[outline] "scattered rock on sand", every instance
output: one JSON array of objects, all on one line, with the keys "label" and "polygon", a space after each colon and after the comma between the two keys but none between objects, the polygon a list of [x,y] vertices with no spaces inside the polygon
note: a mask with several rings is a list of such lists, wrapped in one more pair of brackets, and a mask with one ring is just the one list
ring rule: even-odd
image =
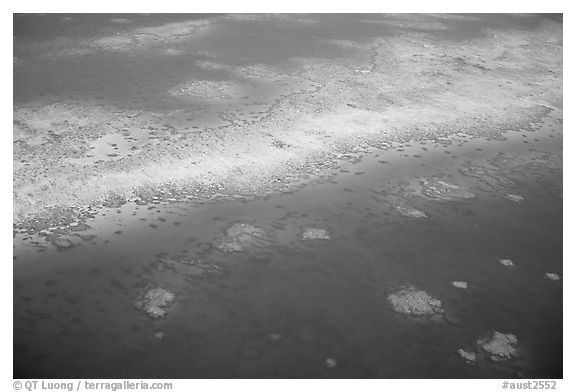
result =
[{"label": "scattered rock on sand", "polygon": [[489,354],[492,361],[499,361],[508,360],[516,356],[517,356],[516,347],[519,338],[512,334],[506,334],[494,331],[490,338],[482,338],[478,339],[477,343],[483,350]]},{"label": "scattered rock on sand", "polygon": [[247,247],[257,244],[265,237],[265,231],[261,228],[253,226],[249,224],[241,223],[236,223],[225,230],[225,236],[216,241],[215,245],[217,249],[227,253],[246,250]]},{"label": "scattered rock on sand", "polygon": [[447,201],[451,201],[461,199],[468,199],[476,197],[473,193],[458,185],[452,184],[436,177],[431,179],[426,179],[422,181],[422,193],[426,196],[432,199]]},{"label": "scattered rock on sand", "polygon": [[556,281],[560,280],[560,276],[558,274],[554,273],[545,273],[546,278],[547,278],[551,280]]},{"label": "scattered rock on sand", "polygon": [[430,296],[424,291],[411,287],[395,293],[389,294],[387,298],[392,305],[395,311],[403,314],[417,316],[424,316],[438,314],[442,314],[443,312],[441,301]]},{"label": "scattered rock on sand", "polygon": [[162,340],[163,339],[165,335],[164,332],[163,332],[159,331],[161,332],[156,332],[154,335],[155,338],[159,340]]},{"label": "scattered rock on sand", "polygon": [[313,228],[305,228],[301,234],[301,238],[304,240],[314,240],[319,239],[330,240],[331,238],[327,230],[323,229]]},{"label": "scattered rock on sand", "polygon": [[505,197],[507,200],[518,203],[518,202],[522,202],[524,199],[525,198],[519,195],[513,194],[506,194]]},{"label": "scattered rock on sand", "polygon": [[161,318],[167,314],[166,308],[174,301],[175,295],[171,292],[161,288],[157,288],[148,291],[145,295],[143,300],[136,303],[136,307],[137,307],[143,310],[147,313],[149,317],[154,318]]},{"label": "scattered rock on sand", "polygon": [[453,281],[452,284],[455,287],[461,289],[467,289],[468,286],[467,282],[461,281]]},{"label": "scattered rock on sand", "polygon": [[337,360],[333,358],[326,358],[324,362],[324,366],[327,368],[332,369],[330,368],[335,368],[338,364]]},{"label": "scattered rock on sand", "polygon": [[467,362],[476,362],[477,357],[475,352],[465,350],[461,348],[457,350],[458,355]]},{"label": "scattered rock on sand", "polygon": [[515,265],[513,261],[510,259],[500,259],[498,260],[501,265],[508,267],[513,267]]}]

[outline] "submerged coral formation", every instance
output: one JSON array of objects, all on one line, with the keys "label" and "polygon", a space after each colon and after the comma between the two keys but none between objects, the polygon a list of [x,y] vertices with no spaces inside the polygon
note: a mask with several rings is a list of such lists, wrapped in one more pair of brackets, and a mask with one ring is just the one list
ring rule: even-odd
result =
[{"label": "submerged coral formation", "polygon": [[427,218],[427,216],[425,212],[412,207],[408,205],[401,202],[394,202],[393,205],[394,209],[401,215],[413,218]]},{"label": "submerged coral formation", "polygon": [[336,359],[332,358],[326,358],[324,362],[324,366],[329,369],[337,367],[338,363]]},{"label": "submerged coral formation", "polygon": [[458,355],[467,362],[476,362],[477,357],[475,352],[465,350],[461,348],[460,347],[457,351]]},{"label": "submerged coral formation", "polygon": [[468,199],[476,197],[473,193],[458,185],[453,184],[439,178],[423,179],[422,182],[422,193],[429,198],[437,200],[450,201],[461,199]]},{"label": "submerged coral formation", "polygon": [[280,341],[283,337],[283,335],[276,333],[271,333],[266,336],[266,339],[272,342],[276,342]]},{"label": "submerged coral formation", "polygon": [[321,239],[330,240],[331,238],[327,230],[323,229],[315,228],[305,228],[301,234],[301,238],[304,240],[312,240]]},{"label": "submerged coral formation", "polygon": [[63,249],[73,247],[74,245],[72,241],[70,239],[62,237],[57,236],[53,236],[50,240],[51,243],[59,249]]},{"label": "submerged coral formation", "polygon": [[468,285],[468,283],[463,281],[453,281],[452,284],[455,287],[461,289],[467,289]]},{"label": "submerged coral formation", "polygon": [[506,267],[513,267],[515,265],[513,261],[510,259],[500,259],[498,260],[500,264]]},{"label": "submerged coral formation", "polygon": [[520,195],[512,194],[506,194],[505,197],[507,200],[518,203],[524,200],[524,197]]},{"label": "submerged coral formation", "polygon": [[420,316],[439,314],[443,313],[442,305],[441,301],[430,296],[425,291],[419,290],[413,287],[410,287],[388,295],[387,299],[391,304],[396,312],[402,313],[407,315]]},{"label": "submerged coral formation", "polygon": [[244,251],[248,247],[258,244],[265,237],[266,233],[262,228],[257,227],[244,223],[235,223],[225,230],[225,235],[217,240],[214,246],[221,251],[227,253],[240,251]]},{"label": "submerged coral formation", "polygon": [[202,276],[210,274],[217,274],[222,272],[222,268],[215,264],[209,263],[199,259],[195,259],[188,256],[182,255],[175,255],[170,257],[166,256],[160,258],[160,261],[166,265],[172,267],[176,265],[182,265],[187,266],[186,273],[190,275],[197,276]]},{"label": "submerged coral formation", "polygon": [[476,178],[480,181],[488,185],[493,189],[498,190],[505,186],[509,186],[515,184],[512,180],[504,176],[499,170],[495,168],[491,168],[479,165],[474,163],[470,161],[466,161],[459,169],[460,173],[464,175],[464,176]]},{"label": "submerged coral formation", "polygon": [[518,342],[518,338],[514,335],[494,331],[491,337],[478,339],[477,343],[483,350],[489,354],[489,358],[493,361],[501,361],[510,359],[517,356],[516,346]]},{"label": "submerged coral formation", "polygon": [[175,300],[175,295],[171,292],[162,288],[157,288],[148,291],[145,295],[142,301],[138,301],[136,304],[136,307],[142,309],[147,313],[149,317],[154,318],[159,318],[164,317],[167,313],[166,308]]},{"label": "submerged coral formation", "polygon": [[168,92],[172,95],[177,96],[188,96],[206,99],[231,99],[235,93],[235,89],[239,89],[231,82],[203,80],[192,80],[174,87]]}]

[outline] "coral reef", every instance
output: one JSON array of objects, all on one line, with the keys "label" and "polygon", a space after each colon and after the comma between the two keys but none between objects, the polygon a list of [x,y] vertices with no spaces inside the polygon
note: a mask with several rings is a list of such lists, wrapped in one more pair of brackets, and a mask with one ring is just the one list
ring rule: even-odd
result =
[{"label": "coral reef", "polygon": [[393,307],[395,311],[403,314],[417,316],[424,316],[438,314],[442,314],[443,312],[441,301],[430,296],[426,292],[413,287],[409,287],[395,293],[389,294],[387,298]]},{"label": "coral reef", "polygon": [[166,256],[160,258],[160,261],[166,265],[172,267],[176,265],[183,265],[187,267],[185,272],[190,275],[201,277],[202,276],[210,274],[217,274],[222,272],[222,268],[218,265],[209,263],[199,259],[195,259],[185,255],[175,255],[170,257]]},{"label": "coral reef", "polygon": [[498,262],[502,265],[506,267],[513,267],[515,265],[513,261],[510,259],[499,259]]},{"label": "coral reef", "polygon": [[[267,64],[262,57],[247,57],[239,62],[225,62],[231,46],[207,45],[228,28],[229,17],[214,17],[202,20],[173,21],[146,27],[118,17],[112,20],[117,25],[114,34],[98,34],[76,42],[58,38],[35,43],[25,39],[15,41],[17,85],[42,70],[42,80],[69,85],[92,84],[75,68],[80,55],[111,53],[118,63],[108,64],[128,73],[103,90],[101,103],[92,101],[96,93],[59,97],[54,104],[42,81],[35,93],[47,93],[46,99],[16,99],[14,107],[14,223],[20,227],[46,229],[46,220],[76,206],[97,206],[110,192],[132,200],[141,188],[157,189],[177,183],[179,201],[235,193],[255,197],[296,184],[303,176],[314,174],[321,164],[337,156],[346,156],[363,143],[379,146],[408,140],[450,142],[450,136],[461,132],[473,136],[496,136],[514,124],[539,119],[550,110],[542,107],[542,92],[554,102],[562,98],[562,27],[549,21],[534,31],[512,30],[502,34],[489,34],[469,43],[427,41],[420,32],[406,31],[394,37],[375,35],[365,42],[341,40],[322,21],[317,25],[327,41],[347,48],[341,57],[299,56],[288,74],[283,67]],[[503,186],[505,171],[518,166],[495,160],[501,171],[468,167],[462,172]],[[155,94],[145,100],[161,102],[169,97],[170,104],[155,109],[142,102],[131,108],[119,103],[140,95],[144,91]],[[553,168],[561,168],[561,156],[543,155],[538,162]],[[57,59],[62,67],[26,67],[24,64]],[[212,113],[206,97],[212,97],[225,106]],[[359,54],[358,63],[351,67],[346,54],[350,49]],[[285,40],[280,41],[280,51],[290,52],[290,31]],[[270,93],[255,98],[245,92],[270,89]],[[436,198],[450,187],[442,184],[440,189],[427,191]],[[124,71],[137,64],[151,73]],[[85,220],[79,211],[64,224]],[[296,25],[304,21],[294,15],[285,17]],[[246,37],[238,37],[240,45],[252,45]],[[199,102],[191,106],[187,94],[193,94]],[[103,76],[110,81],[107,67],[102,67]],[[197,37],[213,37],[201,43]],[[137,202],[152,203],[148,197]]]},{"label": "coral reef", "polygon": [[455,287],[461,289],[467,289],[468,285],[468,283],[463,281],[453,281],[452,284]]},{"label": "coral reef", "polygon": [[50,241],[51,243],[59,249],[63,249],[70,248],[74,246],[74,243],[69,239],[64,237],[56,236],[51,236]]},{"label": "coral reef", "polygon": [[141,309],[146,312],[149,317],[157,319],[163,317],[167,314],[166,308],[175,300],[175,295],[171,292],[162,288],[157,288],[148,291],[144,296],[143,300],[139,301],[135,304],[137,308]]},{"label": "coral reef", "polygon": [[506,194],[505,197],[507,200],[518,203],[524,200],[524,197],[520,195],[512,194]]},{"label": "coral reef", "polygon": [[490,360],[497,362],[510,359],[517,356],[516,347],[519,339],[514,335],[494,331],[491,337],[485,337],[478,339],[477,343],[481,349],[488,353]]},{"label": "coral reef", "polygon": [[560,276],[558,274],[554,273],[545,273],[546,278],[547,278],[551,280],[556,281],[560,280]]},{"label": "coral reef", "polygon": [[393,204],[393,208],[401,215],[413,218],[427,218],[427,216],[425,212],[412,207],[408,205],[401,202],[396,202],[394,203]]},{"label": "coral reef", "polygon": [[315,228],[305,228],[300,235],[301,239],[306,240],[314,240],[319,239],[330,240],[331,238],[327,230],[323,229]]},{"label": "coral reef", "polygon": [[449,201],[474,198],[475,196],[473,193],[458,185],[452,184],[440,178],[422,179],[422,193],[429,198],[437,200]]},{"label": "coral reef", "polygon": [[332,358],[326,358],[324,362],[324,366],[329,369],[334,368],[338,366],[338,363],[336,359]]},{"label": "coral reef", "polygon": [[261,228],[244,223],[235,223],[225,230],[225,235],[217,240],[214,246],[221,251],[226,253],[242,251],[251,246],[259,243],[266,237],[266,232]]},{"label": "coral reef", "polygon": [[470,161],[466,161],[459,169],[460,173],[466,176],[476,178],[482,182],[488,185],[492,188],[496,190],[500,190],[505,186],[509,186],[515,184],[512,180],[502,175],[498,169],[494,168],[490,168],[476,164]]},{"label": "coral reef", "polygon": [[237,86],[230,82],[202,80],[193,80],[176,86],[169,91],[170,94],[176,96],[188,96],[206,99],[232,99],[235,94],[235,90]]},{"label": "coral reef", "polygon": [[476,362],[477,357],[475,352],[465,350],[461,348],[460,347],[457,351],[458,355],[467,362]]}]

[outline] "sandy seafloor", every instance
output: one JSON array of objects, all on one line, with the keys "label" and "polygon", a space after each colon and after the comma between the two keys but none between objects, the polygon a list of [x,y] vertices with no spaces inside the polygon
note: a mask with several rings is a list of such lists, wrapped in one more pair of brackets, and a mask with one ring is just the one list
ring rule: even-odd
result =
[{"label": "sandy seafloor", "polygon": [[[562,20],[552,16],[514,15],[14,15],[14,377],[181,378],[562,378]],[[415,287],[442,301],[442,317],[415,317],[396,313],[386,297],[404,287]],[[495,331],[514,334],[518,341],[514,358],[493,362],[475,341]],[[150,290],[159,286],[176,294],[164,318],[152,319],[134,305]],[[221,245],[227,229],[239,222],[256,227],[262,235],[244,242],[238,252],[225,252]],[[326,230],[330,239],[304,240],[301,235],[308,228]],[[446,197],[433,190],[446,183],[459,188],[456,197]],[[478,354],[473,364],[458,356],[458,348]],[[455,288],[453,281],[467,281],[467,289]],[[513,259],[514,267],[502,266],[500,259]]]}]

